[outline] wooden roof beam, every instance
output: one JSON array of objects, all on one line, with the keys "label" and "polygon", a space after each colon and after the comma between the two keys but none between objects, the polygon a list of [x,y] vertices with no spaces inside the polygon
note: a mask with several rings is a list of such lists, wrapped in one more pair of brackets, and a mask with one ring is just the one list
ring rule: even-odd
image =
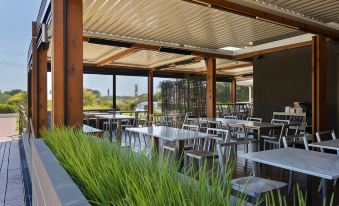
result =
[{"label": "wooden roof beam", "polygon": [[133,54],[141,50],[142,49],[136,48],[129,48],[120,52],[109,56],[105,58],[97,63],[98,66],[103,66],[108,64],[112,62],[128,56]]},{"label": "wooden roof beam", "polygon": [[111,37],[106,35],[94,34],[87,34],[85,31],[84,34],[83,41],[87,41],[88,43],[105,45],[112,46],[128,48],[136,48],[144,50],[149,50],[162,52],[178,54],[183,55],[188,55],[204,57],[212,57],[231,60],[233,59],[233,54],[232,52],[213,50],[201,48],[193,48],[189,47],[177,46],[169,44],[163,44],[150,42],[143,40],[138,40],[120,37]]},{"label": "wooden roof beam", "polygon": [[302,42],[294,44],[283,46],[275,47],[267,49],[260,50],[252,52],[248,52],[248,53],[234,55],[234,60],[241,60],[255,57],[256,56],[272,53],[292,49],[308,46],[310,46],[312,45],[312,41],[305,41],[307,42]]},{"label": "wooden roof beam", "polygon": [[182,0],[184,1],[207,6],[217,9],[238,14],[241,15],[267,21],[285,26],[290,27],[314,34],[320,34],[337,39],[339,39],[339,31],[326,25],[326,24],[312,20],[302,16],[294,15],[285,11],[276,9],[272,7],[261,4],[255,2],[242,0],[198,0],[200,1],[192,0]]}]

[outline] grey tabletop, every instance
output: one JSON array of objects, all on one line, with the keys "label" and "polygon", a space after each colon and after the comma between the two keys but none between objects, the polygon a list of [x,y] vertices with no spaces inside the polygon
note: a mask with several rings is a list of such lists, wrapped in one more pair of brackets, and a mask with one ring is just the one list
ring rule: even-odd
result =
[{"label": "grey tabletop", "polygon": [[95,133],[102,132],[102,130],[92,127],[91,127],[87,125],[83,124],[83,132],[86,133]]},{"label": "grey tabletop", "polygon": [[339,151],[339,139],[333,139],[335,140],[331,140],[323,141],[315,143],[309,144],[309,146],[320,148],[326,149],[335,150]]},{"label": "grey tabletop", "polygon": [[331,180],[335,179],[339,177],[339,159],[338,155],[306,150],[293,148],[285,148],[279,149],[270,150],[259,152],[250,153],[239,155],[239,157],[254,161],[254,162],[261,163],[294,171]]},{"label": "grey tabletop", "polygon": [[111,114],[107,115],[95,115],[96,117],[104,119],[134,119],[135,117],[127,115],[126,115]]},{"label": "grey tabletop", "polygon": [[248,128],[260,129],[261,128],[269,128],[280,127],[283,125],[281,124],[276,124],[264,122],[245,121],[243,119],[242,121],[240,120],[242,122],[234,123],[229,123],[229,125],[234,127],[238,126],[243,125]]},{"label": "grey tabletop", "polygon": [[187,130],[180,129],[171,127],[161,126],[154,126],[150,127],[146,127],[126,128],[127,131],[129,131],[144,134],[156,137],[162,139],[173,141],[180,140],[187,140],[197,138],[215,137],[214,136],[214,135],[198,132]]},{"label": "grey tabletop", "polygon": [[230,123],[234,124],[239,123],[239,124],[245,121],[243,120],[228,119],[222,118],[188,118],[188,120],[195,121],[206,121],[206,122],[208,121],[221,122],[221,124],[230,124]]}]

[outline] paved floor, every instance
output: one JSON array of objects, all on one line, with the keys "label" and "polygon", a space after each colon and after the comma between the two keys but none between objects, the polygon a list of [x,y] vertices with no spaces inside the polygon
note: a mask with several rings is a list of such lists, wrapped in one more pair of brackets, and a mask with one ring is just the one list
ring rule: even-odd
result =
[{"label": "paved floor", "polygon": [[24,196],[22,179],[21,172],[21,162],[19,149],[18,134],[16,130],[16,115],[11,114],[9,115],[0,115],[0,205],[11,206],[16,206],[25,205],[24,200]]}]

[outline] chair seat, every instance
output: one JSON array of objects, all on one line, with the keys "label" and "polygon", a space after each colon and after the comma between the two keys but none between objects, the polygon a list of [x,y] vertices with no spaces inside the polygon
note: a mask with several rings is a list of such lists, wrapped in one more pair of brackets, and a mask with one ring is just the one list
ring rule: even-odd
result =
[{"label": "chair seat", "polygon": [[186,152],[186,155],[190,157],[197,158],[195,159],[200,159],[204,157],[207,158],[217,157],[217,153],[216,153],[213,151],[200,151],[194,150],[190,150]]},{"label": "chair seat", "polygon": [[[175,152],[176,148],[176,143],[174,142],[168,142],[164,144],[163,143],[163,148],[171,151]],[[192,148],[192,146],[186,146],[185,145],[184,150],[191,150]]]},{"label": "chair seat", "polygon": [[248,176],[250,177],[243,177],[231,180],[232,188],[232,189],[246,194],[253,197],[258,197],[261,193],[265,193],[279,189],[286,187],[287,185],[286,183],[262,178],[258,177]]}]

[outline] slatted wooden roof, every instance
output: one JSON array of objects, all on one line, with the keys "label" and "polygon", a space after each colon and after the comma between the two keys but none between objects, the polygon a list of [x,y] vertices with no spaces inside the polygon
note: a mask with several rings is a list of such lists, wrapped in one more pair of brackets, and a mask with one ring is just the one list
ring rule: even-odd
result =
[{"label": "slatted wooden roof", "polygon": [[319,21],[326,23],[334,22],[339,24],[339,0],[259,0],[259,2],[283,9],[284,10],[300,15]]},{"label": "slatted wooden roof", "polygon": [[174,44],[213,49],[218,49],[229,46],[241,47],[248,46],[250,42],[265,39],[271,37],[293,32],[293,29],[243,16],[218,10],[187,2],[180,0],[128,0],[111,1],[103,0],[84,0],[84,30],[88,32],[93,32],[110,35],[120,36],[159,42],[164,42]]},{"label": "slatted wooden roof", "polygon": [[[243,54],[241,52],[225,51],[221,48],[230,47],[238,47],[245,51],[249,50],[255,42],[266,42],[271,39],[280,39],[296,32],[294,28],[233,13],[181,0],[83,0],[83,14],[84,36],[88,38],[98,38],[119,41],[135,42],[153,45],[169,46],[207,51],[229,55]],[[204,73],[206,67],[204,59],[198,55],[187,55],[164,52],[152,49],[142,48],[130,48],[108,45],[95,44],[84,41],[84,62],[99,66],[107,65],[138,68],[177,71],[188,71],[194,73]],[[217,63],[217,73],[234,76],[245,75],[253,72],[253,67],[247,62],[218,58]],[[285,10],[300,8],[300,12],[304,11],[298,1],[276,0],[262,0],[261,4],[269,4],[283,6]],[[328,13],[328,21],[332,21],[335,15]],[[312,5],[324,7],[320,0]],[[309,7],[313,1],[302,0]]]}]

